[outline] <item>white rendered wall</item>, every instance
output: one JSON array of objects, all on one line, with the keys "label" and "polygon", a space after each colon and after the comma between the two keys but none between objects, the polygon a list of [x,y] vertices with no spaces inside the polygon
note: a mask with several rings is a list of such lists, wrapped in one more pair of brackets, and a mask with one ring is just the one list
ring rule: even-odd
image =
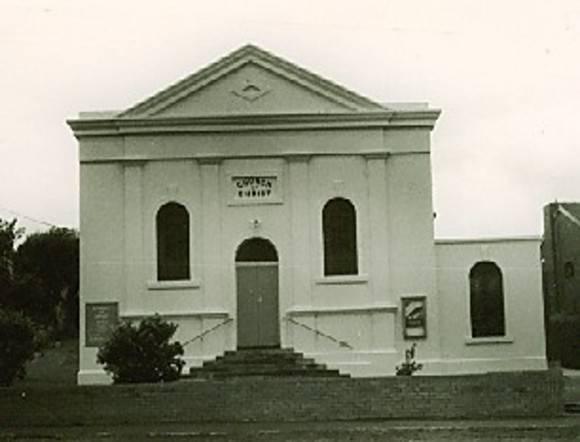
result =
[{"label": "white rendered wall", "polygon": [[[431,364],[430,369],[439,372],[465,373],[546,368],[540,252],[540,238],[508,239],[495,240],[441,241],[436,242],[438,287],[440,303],[440,312],[442,360]],[[505,338],[471,338],[469,298],[469,271],[478,261],[494,261],[502,271],[503,279],[506,332]]]},{"label": "white rendered wall", "polygon": [[81,384],[108,383],[109,379],[96,362],[97,349],[85,347],[85,303],[108,302],[124,302],[124,210],[123,167],[119,164],[92,164],[90,165],[81,165],[80,176],[80,294],[80,353],[78,382]]},{"label": "white rendered wall", "polygon": [[[130,319],[158,313],[179,324],[177,339],[186,341],[230,318],[235,320],[186,347],[186,361],[191,367],[236,346],[236,288],[234,258],[236,249],[244,239],[259,235],[273,242],[279,254],[281,345],[295,348],[354,375],[391,375],[409,343],[403,342],[400,322],[400,296],[418,294],[428,296],[429,336],[421,345],[423,354],[438,354],[437,304],[435,300],[431,184],[427,129],[409,134],[399,129],[388,131],[363,129],[346,131],[334,130],[246,134],[146,136],[119,138],[90,138],[81,140],[81,175],[83,255],[82,282],[83,318],[84,303],[118,299],[121,316]],[[177,284],[156,282],[155,215],[160,206],[171,200],[184,205],[190,214],[191,280]],[[356,208],[359,275],[351,277],[323,277],[322,207],[333,197],[348,198]],[[231,205],[228,189],[232,175],[275,173],[281,182],[282,201],[278,204]],[[84,348],[81,342],[81,374],[98,368],[94,362],[96,350]],[[116,249],[117,266],[99,266],[96,278],[94,261],[108,260],[107,241]],[[290,318],[333,337],[334,341],[285,320]],[[346,341],[353,349],[338,345],[336,341]],[[258,228],[252,225],[251,220],[259,220]],[[208,157],[207,152],[223,154]]]},{"label": "white rendered wall", "polygon": [[[402,338],[400,311],[401,296],[418,295],[427,297],[427,338],[419,343],[422,355],[439,358],[438,302],[436,298],[430,160],[430,135],[440,111],[423,106],[385,107],[331,83],[253,47],[246,47],[123,112],[91,113],[69,122],[80,143],[81,183],[81,316],[84,322],[86,303],[118,301],[122,318],[135,319],[157,313],[179,324],[177,339],[186,342],[229,320],[227,324],[186,346],[185,360],[191,367],[237,346],[235,251],[243,241],[252,237],[264,237],[275,245],[279,259],[279,307],[281,342],[355,376],[391,375],[410,343]],[[155,215],[162,205],[172,200],[186,207],[190,215],[190,281],[156,281]],[[322,209],[328,200],[337,197],[349,199],[356,209],[358,274],[338,277],[323,276]],[[275,176],[281,188],[277,200],[264,204],[232,204],[232,175]],[[81,341],[80,383],[108,380],[94,363],[96,351]]]}]

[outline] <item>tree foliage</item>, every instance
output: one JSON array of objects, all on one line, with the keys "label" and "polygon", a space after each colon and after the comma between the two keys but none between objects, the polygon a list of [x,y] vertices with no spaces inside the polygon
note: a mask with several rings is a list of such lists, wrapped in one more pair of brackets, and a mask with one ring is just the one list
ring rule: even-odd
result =
[{"label": "tree foliage", "polygon": [[54,331],[58,337],[74,335],[78,332],[79,240],[77,232],[71,229],[54,227],[47,231],[28,235],[16,249],[15,244],[23,235],[23,229],[16,228],[16,220],[6,221],[0,219],[0,308],[22,313],[32,319],[36,325]]},{"label": "tree foliage", "polygon": [[[16,288],[16,298],[23,302],[27,301],[31,297],[39,301],[38,306],[44,308],[46,322],[55,327],[58,333],[72,334],[77,330],[78,318],[79,264],[79,240],[77,232],[71,229],[54,227],[48,231],[29,235],[18,248],[15,255],[15,271],[20,277],[20,283]],[[34,310],[34,306],[28,305],[28,308]],[[29,292],[27,297],[23,292]]]},{"label": "tree foliage", "polygon": [[34,327],[32,323],[28,318],[21,314],[16,312],[0,310],[0,386],[10,386],[15,379],[24,377],[25,373],[26,362],[33,358],[35,348],[35,336]]},{"label": "tree foliage", "polygon": [[17,243],[23,236],[25,230],[17,227],[17,220],[7,221],[0,218],[0,385],[11,385],[14,380],[25,375],[25,365],[42,346],[47,344],[51,338],[78,334],[79,241],[77,233],[72,229],[53,228],[46,232],[30,234],[17,248]]},{"label": "tree foliage", "polygon": [[21,237],[24,231],[20,228],[16,228],[17,220],[7,221],[0,218],[0,300],[4,298],[12,287],[14,280],[14,266],[15,244],[17,240]]},{"label": "tree foliage", "polygon": [[154,316],[145,318],[137,325],[127,322],[123,323],[116,328],[111,337],[99,350],[97,356],[97,362],[104,365],[105,370],[112,375],[115,383],[167,382],[177,380],[184,365],[184,361],[180,357],[183,353],[183,348],[179,342],[169,342],[177,329],[177,325],[163,320],[158,314]]}]

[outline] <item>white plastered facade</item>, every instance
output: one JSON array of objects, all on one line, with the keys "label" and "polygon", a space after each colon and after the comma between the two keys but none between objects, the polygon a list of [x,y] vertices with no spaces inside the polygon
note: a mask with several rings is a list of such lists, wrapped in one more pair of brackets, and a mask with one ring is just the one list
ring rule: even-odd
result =
[{"label": "white plastered facade", "polygon": [[[185,361],[190,368],[237,347],[235,253],[242,242],[253,237],[266,238],[277,249],[280,346],[292,348],[353,376],[391,376],[407,348],[416,341],[418,359],[425,364],[423,373],[448,373],[545,368],[539,252],[539,240],[477,242],[434,242],[430,152],[430,135],[440,112],[423,105],[384,106],[347,90],[253,46],[246,46],[130,109],[116,113],[87,113],[69,122],[80,144],[81,324],[79,384],[111,382],[96,361],[97,348],[86,346],[86,305],[107,302],[118,303],[120,318],[137,319],[157,313],[179,325],[176,340],[192,342],[186,346]],[[499,260],[507,282],[505,292],[509,335],[506,339],[472,342],[469,338],[469,267],[479,260]],[[168,201],[185,206],[190,216],[190,279],[177,281],[157,281],[156,212]],[[347,199],[355,208],[358,270],[355,275],[324,276],[322,207],[333,198]],[[420,296],[426,299],[426,338],[404,339],[401,302],[406,296]],[[247,176],[272,178],[277,185],[273,200],[237,202],[232,187],[236,178]]]}]

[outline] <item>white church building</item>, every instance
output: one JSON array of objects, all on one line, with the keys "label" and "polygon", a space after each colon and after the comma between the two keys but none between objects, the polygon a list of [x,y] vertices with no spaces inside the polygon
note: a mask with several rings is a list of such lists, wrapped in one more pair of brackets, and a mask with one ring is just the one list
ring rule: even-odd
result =
[{"label": "white church building", "polygon": [[417,344],[416,359],[425,365],[420,374],[445,374],[546,368],[539,237],[477,240],[434,240],[430,136],[441,111],[419,104],[382,105],[249,44],[128,109],[117,112],[87,112],[68,122],[80,144],[81,323],[79,385],[111,382],[96,360],[96,353],[117,318],[135,320],[157,313],[180,326],[175,339],[188,343],[184,358],[188,367],[196,367],[228,350],[250,347],[289,347],[352,376],[391,376],[413,342]]}]

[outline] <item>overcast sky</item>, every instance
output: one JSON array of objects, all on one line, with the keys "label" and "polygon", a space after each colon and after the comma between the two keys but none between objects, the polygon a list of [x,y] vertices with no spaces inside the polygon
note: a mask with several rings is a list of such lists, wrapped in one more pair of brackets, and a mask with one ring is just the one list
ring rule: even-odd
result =
[{"label": "overcast sky", "polygon": [[78,164],[77,143],[64,121],[81,111],[124,109],[245,44],[252,43],[380,102],[425,101],[444,111],[433,133],[432,151],[436,237],[480,237],[542,234],[542,206],[551,201],[580,201],[579,111],[580,107],[580,2],[576,0],[534,0],[342,1],[172,1],[2,0],[0,20],[0,217],[11,218],[16,214],[29,231],[46,227],[23,216],[58,225],[78,227]]}]

